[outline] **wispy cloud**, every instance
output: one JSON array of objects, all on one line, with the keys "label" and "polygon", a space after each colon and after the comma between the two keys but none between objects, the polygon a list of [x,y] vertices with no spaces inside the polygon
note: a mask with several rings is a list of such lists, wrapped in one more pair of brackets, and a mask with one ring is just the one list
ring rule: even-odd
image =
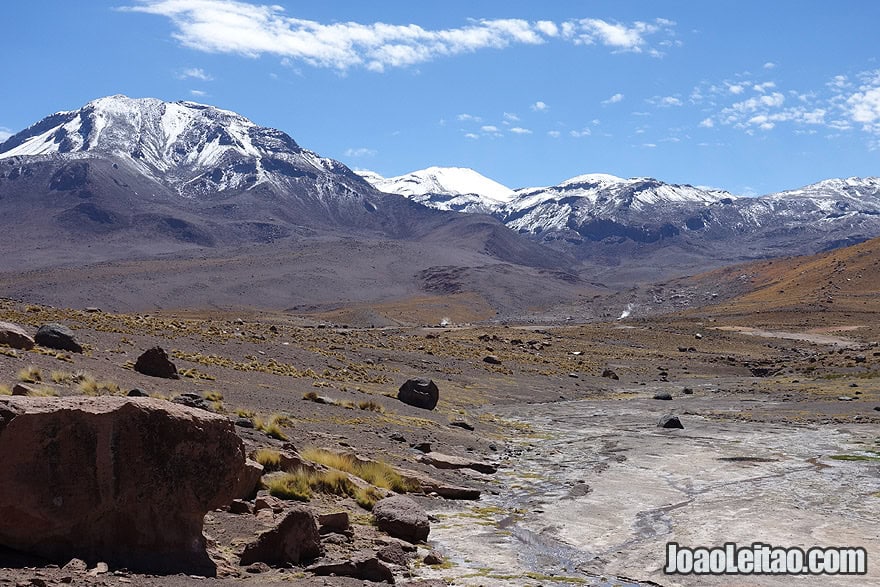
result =
[{"label": "wispy cloud", "polygon": [[467,113],[457,114],[456,118],[458,121],[465,122],[481,122],[482,118],[478,116],[472,115]]},{"label": "wispy cloud", "polygon": [[533,111],[540,112],[548,111],[549,107],[545,102],[541,101],[537,101],[530,106]]},{"label": "wispy cloud", "polygon": [[499,130],[497,126],[491,125],[483,125],[480,130],[487,133],[497,133]]},{"label": "wispy cloud", "polygon": [[547,135],[551,137],[552,138],[559,138],[561,135],[560,131],[555,130],[547,131]]},{"label": "wispy cloud", "polygon": [[199,97],[199,98],[207,96],[207,92],[200,90],[194,89],[190,89],[190,94],[195,97]]},{"label": "wispy cloud", "polygon": [[533,131],[529,129],[521,127],[513,127],[509,129],[511,133],[522,135],[528,135],[533,133]]},{"label": "wispy cloud", "polygon": [[5,141],[14,134],[11,130],[5,127],[0,127],[0,143],[4,142]]},{"label": "wispy cloud", "polygon": [[621,102],[624,98],[624,94],[620,93],[616,93],[610,97],[602,102],[603,105],[615,104]]},{"label": "wispy cloud", "polygon": [[592,134],[590,128],[585,128],[581,130],[571,130],[569,133],[570,136],[574,138],[581,138],[589,136]]},{"label": "wispy cloud", "polygon": [[[537,45],[560,39],[578,45],[602,45],[616,52],[646,52],[657,57],[662,53],[648,42],[650,37],[660,37],[660,41],[674,36],[675,22],[663,19],[647,22],[620,23],[588,18],[557,23],[548,20],[530,21],[519,19],[478,19],[458,28],[430,30],[416,24],[402,24],[341,22],[328,24],[287,16],[282,7],[231,0],[139,0],[136,5],[120,8],[125,11],[153,14],[170,18],[176,30],[173,36],[184,46],[204,52],[235,54],[250,57],[274,55],[320,67],[342,70],[359,67],[379,72],[389,67],[406,67],[440,58],[470,53],[485,49],[501,49],[515,45]],[[657,46],[669,46],[659,41]]]},{"label": "wispy cloud", "polygon": [[358,158],[373,157],[378,154],[376,150],[364,147],[360,147],[358,148],[349,148],[343,153],[347,157]]},{"label": "wispy cloud", "polygon": [[178,72],[177,77],[183,80],[192,79],[202,81],[213,81],[213,77],[200,68],[189,68]]}]

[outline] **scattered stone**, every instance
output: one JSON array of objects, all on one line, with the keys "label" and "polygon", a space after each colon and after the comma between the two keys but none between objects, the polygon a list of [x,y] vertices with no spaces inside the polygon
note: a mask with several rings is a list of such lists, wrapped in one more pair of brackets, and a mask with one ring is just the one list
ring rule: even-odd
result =
[{"label": "scattered stone", "polygon": [[26,350],[32,349],[35,345],[35,341],[22,327],[12,323],[0,321],[0,345],[5,345],[15,349]]},{"label": "scattered stone", "polygon": [[854,398],[853,398],[849,396],[840,396],[836,399],[838,399],[838,401],[846,401],[844,402],[854,401]]},{"label": "scattered stone", "polygon": [[579,374],[573,372],[568,374],[568,377],[576,379],[579,379]]},{"label": "scattered stone", "polygon": [[856,355],[854,359],[856,363],[864,363],[867,361],[867,357],[864,355]]},{"label": "scattered stone", "polygon": [[436,406],[439,400],[439,391],[436,385],[432,380],[424,378],[409,379],[399,388],[397,398],[401,401],[409,405],[420,408],[429,410],[433,410]]},{"label": "scattered stone", "polygon": [[475,427],[469,422],[463,419],[458,419],[450,422],[449,426],[461,428],[470,431],[474,431]]},{"label": "scattered stone", "polygon": [[860,386],[856,383],[850,383],[849,386],[851,388],[856,388]]},{"label": "scattered stone", "polygon": [[69,573],[85,573],[88,569],[87,563],[81,559],[73,558],[66,564],[62,567],[62,571]]},{"label": "scattered stone", "polygon": [[416,443],[410,446],[414,449],[420,452],[427,453],[431,452],[431,444],[428,442],[422,442],[420,443]]},{"label": "scattered stone", "polygon": [[409,557],[399,542],[390,542],[390,543],[378,550],[376,554],[377,558],[385,562],[404,567],[408,566]]},{"label": "scattered stone", "polygon": [[411,499],[402,495],[393,495],[377,502],[373,508],[373,515],[376,526],[382,531],[394,537],[413,543],[427,540],[430,530],[430,523],[426,512],[421,506]]},{"label": "scattered stone", "polygon": [[244,428],[251,429],[255,428],[255,424],[252,418],[244,417],[239,417],[235,420],[234,424],[239,427]]},{"label": "scattered stone", "polygon": [[32,395],[37,390],[25,384],[19,383],[13,386],[11,393],[14,396],[25,396]]},{"label": "scattered stone", "polygon": [[135,371],[150,376],[169,379],[179,379],[177,369],[174,363],[170,361],[166,352],[161,347],[157,346],[149,349],[142,354],[137,360],[134,367]]},{"label": "scattered stone", "polygon": [[192,408],[208,411],[212,411],[209,404],[201,395],[194,393],[182,393],[171,400],[172,402]]},{"label": "scattered stone", "polygon": [[242,499],[233,500],[228,509],[230,513],[236,514],[238,515],[253,514],[253,508],[250,503]]},{"label": "scattered stone", "polygon": [[79,353],[84,352],[81,346],[76,340],[73,331],[65,326],[55,323],[50,323],[40,327],[34,337],[35,344],[45,347]]},{"label": "scattered stone", "polygon": [[703,336],[701,333],[696,333],[694,336],[695,339],[700,340],[704,337]]},{"label": "scattered stone", "polygon": [[264,472],[264,467],[259,463],[249,458],[247,458],[243,469],[236,485],[235,494],[236,498],[249,500],[255,498],[260,485],[261,478]]},{"label": "scattered stone", "polygon": [[694,394],[694,390],[691,388],[687,387],[682,390],[682,393],[686,395],[690,395]]},{"label": "scattered stone", "polygon": [[880,412],[880,406],[876,406],[875,405],[874,410]]},{"label": "scattered stone", "polygon": [[104,562],[98,562],[95,567],[87,572],[91,576],[97,576],[103,574],[109,573],[109,565]]},{"label": "scattered stone", "polygon": [[319,528],[319,533],[322,534],[334,533],[343,534],[350,531],[350,522],[348,513],[344,511],[326,514],[322,514],[317,517]]},{"label": "scattered stone", "polygon": [[502,362],[498,356],[489,354],[491,355],[488,355],[483,358],[483,362],[490,364],[500,365]]},{"label": "scattered stone", "polygon": [[420,457],[418,461],[433,466],[439,469],[471,469],[484,474],[494,474],[497,470],[497,466],[487,462],[476,461],[462,457],[454,456],[436,452],[430,452]]},{"label": "scattered stone", "polygon": [[431,566],[444,564],[445,560],[438,552],[432,550],[425,556],[423,560],[424,564]]},{"label": "scattered stone", "polygon": [[226,418],[192,410],[153,398],[133,399],[106,396],[98,397],[0,397],[0,463],[16,475],[0,475],[0,544],[16,550],[52,559],[104,560],[115,566],[155,573],[174,572],[213,574],[217,568],[208,557],[202,529],[205,513],[230,503],[245,461],[243,444]]},{"label": "scattered stone", "polygon": [[389,439],[396,442],[406,442],[406,438],[399,432],[395,432],[389,435]]},{"label": "scattered stone", "polygon": [[658,423],[658,427],[672,429],[684,429],[684,427],[680,420],[678,416],[674,415],[664,415]]},{"label": "scattered stone", "polygon": [[267,494],[263,494],[258,496],[255,500],[254,509],[256,513],[262,510],[267,509],[275,513],[280,513],[285,509],[285,505],[283,501],[273,496]]},{"label": "scattered stone", "polygon": [[253,574],[259,574],[271,571],[271,567],[263,562],[257,562],[250,565],[245,568],[246,572]]},{"label": "scattered stone", "polygon": [[602,377],[607,378],[614,380],[619,380],[619,376],[612,370],[609,368],[605,368],[602,373]]},{"label": "scattered stone", "polygon": [[147,393],[139,388],[132,388],[127,394],[128,397],[149,397]]},{"label": "scattered stone", "polygon": [[303,561],[310,561],[322,555],[323,551],[315,517],[311,510],[304,506],[293,505],[276,527],[261,533],[255,541],[246,545],[240,560],[241,566],[247,566],[257,562],[262,562],[273,565],[298,564]]},{"label": "scattered stone", "polygon": [[327,576],[332,575],[350,577],[367,581],[394,583],[394,577],[392,571],[371,552],[361,552],[353,555],[349,561],[331,561],[316,563],[305,570],[319,576]]},{"label": "scattered stone", "polygon": [[85,312],[88,313],[100,313],[103,311],[98,307],[91,306],[85,308]]},{"label": "scattered stone", "polygon": [[668,392],[659,392],[655,394],[654,395],[652,399],[657,400],[673,400],[672,395]]}]

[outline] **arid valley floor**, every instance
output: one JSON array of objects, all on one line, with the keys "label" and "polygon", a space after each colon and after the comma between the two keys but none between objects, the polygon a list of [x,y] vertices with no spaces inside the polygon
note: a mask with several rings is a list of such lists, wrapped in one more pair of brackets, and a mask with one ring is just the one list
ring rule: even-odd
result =
[{"label": "arid valley floor", "polygon": [[[51,321],[68,325],[85,346],[84,354],[2,349],[0,382],[8,388],[36,371],[42,381],[31,384],[43,395],[124,394],[134,387],[166,400],[185,392],[209,397],[219,413],[278,420],[286,442],[254,429],[236,427],[251,452],[260,448],[341,450],[482,492],[479,500],[447,500],[431,494],[415,497],[432,516],[431,534],[405,568],[396,568],[396,582],[434,579],[458,585],[790,585],[791,577],[704,577],[663,575],[666,542],[697,546],[760,542],[782,546],[840,545],[865,547],[869,557],[867,577],[799,577],[798,585],[865,585],[878,583],[880,495],[880,349],[876,291],[858,262],[865,250],[803,262],[769,262],[749,269],[711,274],[689,283],[695,289],[749,275],[749,291],[718,303],[669,314],[590,323],[496,323],[357,327],[341,322],[339,313],[300,315],[278,312],[159,312],[120,314],[28,304],[27,300],[0,302],[0,319],[34,329]],[[255,574],[237,563],[241,547],[266,525],[266,518],[215,511],[205,518],[205,530],[219,577],[198,579],[183,575],[157,577],[117,571],[73,574],[6,552],[0,560],[0,584],[153,585],[222,584],[362,584],[356,579],[313,577],[300,567],[264,569]],[[325,545],[329,557],[379,547],[387,539],[371,525],[370,514],[351,498],[317,493],[310,505],[319,512],[347,510],[354,525],[350,542]],[[140,352],[157,344],[167,350],[183,376],[174,381],[143,376],[131,368]],[[432,412],[396,400],[397,388],[410,377],[430,377],[440,388],[440,403]],[[424,459],[425,442],[434,451],[497,467],[496,473],[436,468]],[[770,295],[795,274],[802,297]],[[823,271],[838,271],[834,298],[815,300],[830,283]],[[659,429],[658,422],[666,414],[678,414],[685,429]],[[422,562],[429,551],[440,555],[438,565]]]}]

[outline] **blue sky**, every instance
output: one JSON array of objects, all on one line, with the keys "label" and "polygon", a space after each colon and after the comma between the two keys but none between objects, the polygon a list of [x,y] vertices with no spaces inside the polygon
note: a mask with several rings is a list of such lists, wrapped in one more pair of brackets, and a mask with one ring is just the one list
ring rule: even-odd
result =
[{"label": "blue sky", "polygon": [[226,0],[28,0],[4,5],[0,139],[56,111],[75,109],[95,98],[112,94],[203,102],[239,112],[257,123],[286,131],[305,148],[390,177],[432,165],[467,166],[511,187],[550,185],[583,173],[599,172],[718,187],[740,194],[761,194],[800,186],[826,178],[880,175],[880,70],[875,29],[880,21],[880,3],[861,0],[617,1],[333,1],[273,0],[272,4]]}]

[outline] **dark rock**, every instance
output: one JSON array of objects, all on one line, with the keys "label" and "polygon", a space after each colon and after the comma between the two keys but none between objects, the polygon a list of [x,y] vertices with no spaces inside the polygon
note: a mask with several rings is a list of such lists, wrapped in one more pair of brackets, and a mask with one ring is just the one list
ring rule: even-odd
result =
[{"label": "dark rock", "polygon": [[14,385],[11,391],[11,395],[16,396],[26,396],[33,395],[36,390],[25,384],[19,383]]},{"label": "dark rock", "polygon": [[426,494],[434,493],[445,499],[458,500],[479,500],[481,492],[478,490],[449,484],[433,478],[422,472],[403,469],[398,469],[399,474],[408,482],[419,487],[421,491]]},{"label": "dark rock", "polygon": [[503,362],[495,355],[488,355],[483,358],[483,362],[490,364],[499,365]]},{"label": "dark rock", "polygon": [[271,567],[263,562],[256,562],[246,567],[246,572],[253,574],[259,574],[271,571]]},{"label": "dark rock", "polygon": [[311,510],[304,506],[293,505],[276,527],[260,534],[256,540],[246,546],[240,560],[242,567],[258,562],[262,562],[272,565],[299,564],[300,562],[313,560],[321,555],[323,551],[315,517]]},{"label": "dark rock", "polygon": [[346,561],[333,561],[321,562],[308,567],[306,571],[322,576],[332,575],[350,577],[367,581],[394,583],[394,577],[392,571],[372,553],[361,552],[356,554]]},{"label": "dark rock", "polygon": [[864,363],[867,361],[867,357],[864,355],[856,355],[854,359],[856,363]]},{"label": "dark rock", "polygon": [[411,499],[402,495],[393,495],[377,502],[373,508],[373,517],[377,527],[391,536],[413,543],[427,540],[430,530],[430,524],[427,514],[424,509]]},{"label": "dark rock", "polygon": [[605,368],[602,373],[602,377],[607,378],[614,380],[619,380],[619,376],[612,370],[609,368]]},{"label": "dark rock", "polygon": [[319,531],[321,534],[334,533],[344,534],[350,530],[350,522],[348,512],[345,511],[319,515],[317,519],[319,526]]},{"label": "dark rock", "polygon": [[34,337],[34,340],[39,346],[78,353],[84,352],[81,346],[76,340],[73,331],[65,326],[55,323],[50,323],[40,327]]},{"label": "dark rock", "polygon": [[684,429],[684,427],[680,420],[678,416],[674,415],[664,415],[658,423],[658,427],[664,428],[677,429]]},{"label": "dark rock", "polygon": [[431,452],[432,448],[430,442],[422,442],[420,443],[416,443],[410,446],[414,449],[420,452],[427,453]]},{"label": "dark rock", "polygon": [[396,432],[389,435],[389,439],[392,440],[396,442],[406,442],[406,438],[400,433]]},{"label": "dark rock", "polygon": [[240,499],[235,499],[229,506],[228,511],[231,513],[240,515],[249,514],[253,514],[253,508],[250,503],[244,500]]},{"label": "dark rock", "polygon": [[35,344],[34,339],[28,335],[22,327],[12,323],[0,321],[0,345],[5,345],[16,349],[25,350],[29,350],[33,348]]},{"label": "dark rock", "polygon": [[490,463],[480,461],[476,461],[462,457],[435,452],[431,452],[423,455],[419,458],[419,462],[433,466],[439,469],[471,469],[484,474],[494,474],[497,470],[497,466]]},{"label": "dark rock", "polygon": [[682,390],[682,393],[686,395],[690,395],[694,394],[694,390],[691,388],[690,388],[687,387]]},{"label": "dark rock", "polygon": [[382,561],[403,567],[407,567],[409,558],[399,542],[391,542],[376,552],[376,556]]},{"label": "dark rock", "polygon": [[423,560],[424,564],[432,566],[435,565],[440,565],[444,563],[445,559],[440,554],[435,551],[430,551]]},{"label": "dark rock", "polygon": [[135,371],[150,376],[171,379],[178,379],[179,377],[176,366],[170,360],[166,352],[160,347],[156,346],[145,351],[137,360],[134,367]]},{"label": "dark rock", "polygon": [[433,410],[436,406],[439,400],[439,391],[436,385],[432,380],[423,378],[409,379],[400,387],[397,396],[399,400],[409,405],[420,408],[429,410]]},{"label": "dark rock", "polygon": [[174,397],[171,401],[178,404],[193,408],[207,411],[211,411],[209,403],[201,396],[195,393],[184,393]]},{"label": "dark rock", "polygon": [[130,390],[127,394],[128,397],[149,397],[147,393],[139,388],[135,388]]},{"label": "dark rock", "polygon": [[470,431],[474,431],[475,427],[469,422],[462,419],[458,419],[453,421],[449,425],[453,427],[458,427]]},{"label": "dark rock", "polygon": [[652,399],[657,400],[673,400],[672,395],[668,392],[659,392],[655,394],[654,395]]},{"label": "dark rock", "polygon": [[119,567],[150,572],[214,574],[217,568],[207,555],[203,527],[205,513],[227,505],[234,499],[233,490],[245,463],[244,446],[228,419],[150,398],[132,399],[106,396],[100,397],[0,397],[0,461],[10,474],[0,476],[0,545],[59,561],[76,557],[90,562],[102,560]]},{"label": "dark rock", "polygon": [[249,500],[255,498],[260,485],[261,478],[264,472],[264,467],[260,463],[248,458],[236,484],[235,493],[236,498]]},{"label": "dark rock", "polygon": [[252,429],[256,426],[252,418],[244,417],[238,417],[234,422],[237,427]]}]

